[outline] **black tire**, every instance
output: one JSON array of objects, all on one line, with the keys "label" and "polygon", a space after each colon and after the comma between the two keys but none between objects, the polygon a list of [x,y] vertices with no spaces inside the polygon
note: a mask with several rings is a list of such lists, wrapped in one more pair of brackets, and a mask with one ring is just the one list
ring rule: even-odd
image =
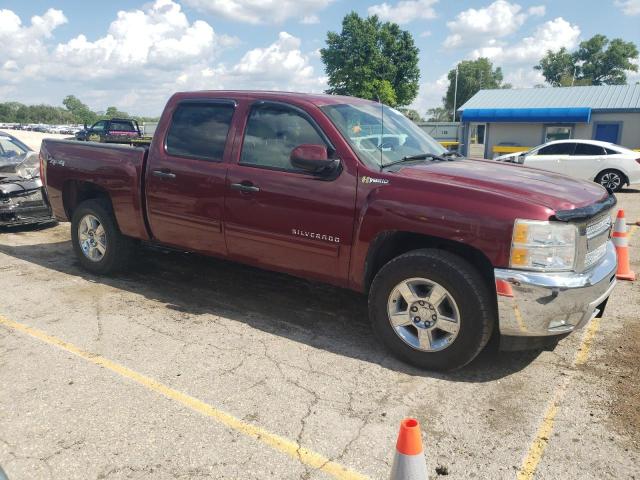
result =
[{"label": "black tire", "polygon": [[[486,281],[474,267],[459,256],[444,251],[433,249],[422,249],[412,251],[395,258],[382,267],[374,278],[369,294],[369,313],[374,330],[385,346],[401,359],[412,365],[429,370],[452,370],[460,368],[472,361],[486,345],[491,336],[497,315],[495,304]],[[390,323],[387,307],[387,303],[396,285],[406,280],[415,277],[423,278],[437,283],[447,290],[456,302],[459,312],[459,330],[454,340],[444,349],[437,351],[423,351],[414,348],[401,339]]]},{"label": "black tire", "polygon": [[604,187],[613,192],[619,192],[624,186],[628,181],[624,173],[614,169],[608,169],[601,172],[596,176],[595,181]]},{"label": "black tire", "polygon": [[[83,268],[95,274],[105,275],[125,270],[131,259],[135,245],[133,240],[121,234],[109,204],[106,200],[92,199],[82,202],[74,211],[71,224],[71,234],[74,251]],[[88,214],[92,215],[98,219],[104,229],[106,238],[106,250],[99,262],[88,258],[83,251],[79,239],[78,228],[81,221]]]}]

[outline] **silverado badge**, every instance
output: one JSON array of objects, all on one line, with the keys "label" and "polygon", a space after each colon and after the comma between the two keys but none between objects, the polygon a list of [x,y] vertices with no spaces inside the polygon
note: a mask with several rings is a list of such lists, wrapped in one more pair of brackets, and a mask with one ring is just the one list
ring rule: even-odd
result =
[{"label": "silverado badge", "polygon": [[388,184],[390,180],[386,179],[369,177],[370,176],[364,176],[362,177],[361,178],[361,182],[364,184]]}]

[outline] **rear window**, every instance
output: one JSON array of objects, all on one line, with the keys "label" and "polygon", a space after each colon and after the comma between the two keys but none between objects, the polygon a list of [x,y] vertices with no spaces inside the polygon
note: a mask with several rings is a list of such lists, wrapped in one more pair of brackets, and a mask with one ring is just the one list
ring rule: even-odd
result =
[{"label": "rear window", "polygon": [[582,143],[577,143],[575,148],[574,155],[581,156],[592,156],[603,155],[604,151],[603,147],[597,145]]},{"label": "rear window", "polygon": [[117,121],[111,121],[110,126],[111,127],[109,127],[111,131],[119,131],[136,132],[136,130],[133,124],[133,122]]},{"label": "rear window", "polygon": [[214,161],[222,161],[226,140],[235,106],[229,103],[186,103],[178,106],[173,115],[171,124],[167,135],[166,146],[167,153],[171,155],[197,158]]}]

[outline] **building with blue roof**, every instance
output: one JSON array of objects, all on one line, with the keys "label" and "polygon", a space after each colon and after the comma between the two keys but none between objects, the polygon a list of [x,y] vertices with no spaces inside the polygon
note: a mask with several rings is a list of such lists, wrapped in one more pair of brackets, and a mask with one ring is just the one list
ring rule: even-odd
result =
[{"label": "building with blue roof", "polygon": [[481,90],[458,109],[462,124],[461,152],[471,157],[490,158],[500,154],[526,150],[548,141],[569,138],[594,139],[611,142],[634,149],[640,148],[640,84],[630,85],[621,85]]}]

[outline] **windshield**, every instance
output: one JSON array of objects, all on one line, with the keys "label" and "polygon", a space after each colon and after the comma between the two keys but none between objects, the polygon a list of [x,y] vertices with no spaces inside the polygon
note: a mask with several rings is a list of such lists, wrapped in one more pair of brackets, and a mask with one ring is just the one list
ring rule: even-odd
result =
[{"label": "windshield", "polygon": [[351,145],[361,161],[373,168],[380,168],[410,156],[428,153],[442,156],[447,150],[400,112],[389,107],[373,103],[365,103],[326,105],[321,108]]}]

